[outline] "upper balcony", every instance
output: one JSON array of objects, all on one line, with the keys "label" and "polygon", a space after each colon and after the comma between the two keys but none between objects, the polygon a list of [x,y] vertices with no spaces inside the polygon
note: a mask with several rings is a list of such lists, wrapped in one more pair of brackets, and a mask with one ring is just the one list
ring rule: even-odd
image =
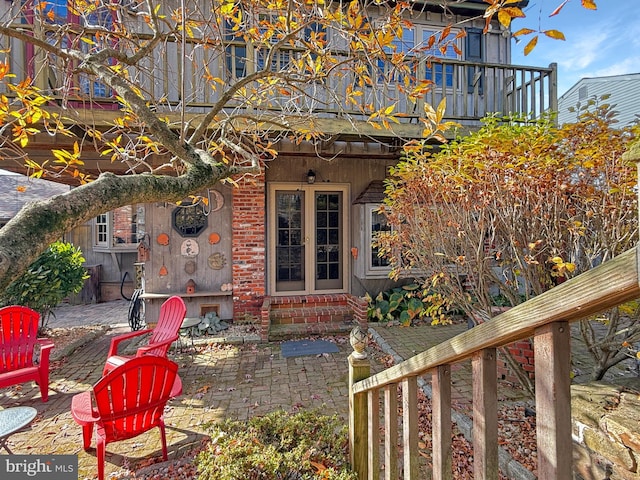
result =
[{"label": "upper balcony", "polygon": [[[534,67],[510,65],[510,33],[498,25],[488,34],[481,34],[482,18],[460,23],[470,27],[460,27],[441,37],[449,18],[423,13],[421,18],[401,27],[403,33],[384,49],[388,58],[370,56],[366,49],[355,55],[348,37],[339,37],[328,29],[321,32],[331,49],[331,61],[322,63],[322,69],[302,79],[317,56],[300,46],[317,33],[313,22],[293,41],[283,41],[281,36],[255,44],[212,24],[201,28],[201,35],[178,37],[171,32],[134,65],[124,66],[118,71],[152,106],[154,110],[180,126],[215,109],[219,116],[261,124],[268,118],[276,118],[280,131],[295,121],[304,122],[314,118],[315,129],[335,138],[423,138],[425,103],[435,108],[446,99],[445,120],[458,122],[465,129],[476,128],[487,114],[515,115],[531,119],[557,109],[556,66]],[[42,43],[49,43],[63,49],[71,47],[87,55],[104,47],[129,53],[152,38],[150,30],[133,16],[137,26],[127,25],[128,30],[139,31],[125,42],[119,33],[106,41],[99,31],[74,17],[79,26],[59,31],[60,21],[35,21],[27,14],[19,25],[25,37],[2,36],[0,46],[5,51],[16,83],[29,78],[52,98],[51,107],[63,109],[76,123],[108,127],[122,106],[111,87],[83,67],[79,59],[60,58]],[[119,18],[99,19],[100,28],[116,30],[113,26]],[[261,29],[271,13],[254,14],[256,28]],[[266,80],[265,71],[287,79],[275,85]],[[116,65],[118,60],[105,55],[105,65]],[[41,44],[25,41],[30,36],[40,39]],[[11,94],[6,85],[1,84],[0,93]],[[462,2],[474,10],[479,2]],[[402,54],[402,65],[391,60]],[[241,87],[229,95],[230,86]],[[436,47],[430,38],[437,38]]]}]

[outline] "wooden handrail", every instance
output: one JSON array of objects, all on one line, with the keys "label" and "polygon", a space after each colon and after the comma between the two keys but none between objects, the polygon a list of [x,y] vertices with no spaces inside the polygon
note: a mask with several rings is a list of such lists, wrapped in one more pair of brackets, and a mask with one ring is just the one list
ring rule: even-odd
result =
[{"label": "wooden handrail", "polygon": [[361,374],[356,378],[350,375],[349,394],[350,456],[360,480],[379,480],[381,471],[378,450],[380,443],[380,398],[384,398],[384,480],[397,479],[398,408],[396,396],[400,385],[402,389],[402,445],[405,480],[418,479],[417,378],[430,373],[432,389],[433,480],[452,478],[451,459],[451,365],[471,358],[473,377],[473,409],[474,479],[497,479],[499,466],[498,455],[497,386],[496,356],[497,348],[525,338],[534,337],[536,407],[537,417],[538,478],[549,480],[563,480],[572,476],[571,398],[570,387],[570,323],[640,297],[640,258],[637,246],[621,255],[447,341],[433,347],[373,376],[363,375],[368,367],[365,359],[349,356],[350,368],[357,364]]},{"label": "wooden handrail", "polygon": [[514,341],[532,336],[536,328],[561,320],[572,322],[640,297],[640,289],[638,269],[638,248],[637,246],[619,256],[495,317],[489,322],[477,326],[455,337],[386,370],[357,383],[353,387],[353,393],[360,393],[389,384],[398,382],[405,377],[422,374],[439,366],[455,363],[471,357],[473,353],[488,348],[494,348],[508,344]]}]

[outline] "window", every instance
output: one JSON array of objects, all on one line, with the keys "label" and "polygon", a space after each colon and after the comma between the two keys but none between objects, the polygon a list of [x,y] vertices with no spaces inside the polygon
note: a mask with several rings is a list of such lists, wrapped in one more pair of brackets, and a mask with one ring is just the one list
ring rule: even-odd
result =
[{"label": "window", "polygon": [[[425,78],[434,82],[436,86],[450,88],[454,86],[454,65],[444,65],[438,62],[438,59],[461,59],[461,52],[457,38],[458,32],[451,31],[448,36],[440,41],[441,31],[424,29],[422,33],[422,40],[425,47],[424,53],[428,58],[426,73]],[[426,48],[430,45],[434,46],[430,48]]]},{"label": "window", "polygon": [[[395,54],[399,54],[412,55],[415,47],[415,32],[413,28],[402,27],[402,37],[395,37],[392,43],[393,46],[384,47],[385,52],[390,55]],[[391,82],[400,83],[404,81],[404,74],[397,70],[390,61],[386,61],[381,59],[378,62],[378,83]]]},{"label": "window", "polygon": [[140,228],[144,222],[144,207],[135,205],[129,205],[97,216],[94,221],[94,250],[101,251],[110,251],[114,250],[125,251],[136,251],[138,240],[143,233]]},{"label": "window", "polygon": [[[67,0],[49,0],[36,3],[41,12],[42,21],[49,24],[62,25],[100,26],[112,31],[115,13],[110,0],[96,0],[89,11],[80,15],[74,10],[68,8]],[[65,48],[70,45],[78,47],[86,53],[104,48],[107,41],[111,47],[112,39],[104,35],[99,36],[93,35],[80,38],[71,34],[60,36],[51,34],[47,41]],[[80,92],[87,95],[104,98],[112,96],[112,92],[104,83],[93,80],[85,74],[81,74],[77,79],[77,86]],[[62,87],[64,80],[69,74],[68,68],[58,62],[56,56],[50,55],[50,62],[51,69],[48,80],[51,87],[55,89]]]},{"label": "window", "polygon": [[391,230],[390,224],[388,225],[386,217],[378,211],[380,205],[366,204],[367,220],[367,232],[369,232],[369,241],[366,246],[367,248],[367,270],[372,273],[375,272],[384,272],[385,276],[390,270],[390,266],[389,261],[385,258],[378,256],[379,249],[374,246],[377,235],[381,232],[387,232]]}]

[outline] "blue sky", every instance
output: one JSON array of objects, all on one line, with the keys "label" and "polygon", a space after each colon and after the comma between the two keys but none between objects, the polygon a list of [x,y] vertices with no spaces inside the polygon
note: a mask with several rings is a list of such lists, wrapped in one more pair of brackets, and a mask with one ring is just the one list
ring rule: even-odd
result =
[{"label": "blue sky", "polygon": [[526,37],[519,43],[513,45],[512,56],[512,63],[519,65],[546,66],[554,62],[558,64],[558,96],[562,95],[579,80],[584,77],[605,76],[640,72],[640,0],[595,0],[598,9],[594,11],[582,8],[580,0],[570,0],[564,7],[559,15],[550,18],[549,15],[563,0],[531,0],[525,10],[528,18],[515,20],[512,25],[513,32],[524,27],[543,30],[556,29],[564,33],[567,41],[559,41],[541,36],[535,49],[528,55],[524,57],[523,50],[530,36]]}]

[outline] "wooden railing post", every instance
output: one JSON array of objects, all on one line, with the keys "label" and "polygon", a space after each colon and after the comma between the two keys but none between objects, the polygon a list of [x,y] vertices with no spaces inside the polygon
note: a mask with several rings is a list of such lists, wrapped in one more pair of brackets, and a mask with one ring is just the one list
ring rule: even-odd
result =
[{"label": "wooden railing post", "polygon": [[418,480],[418,407],[417,376],[409,376],[404,378],[401,383],[402,389],[403,431],[403,448],[404,480]]},{"label": "wooden railing post", "polygon": [[433,453],[433,480],[451,480],[452,476],[452,432],[451,409],[451,370],[450,365],[444,365],[435,369],[432,374],[432,431]]},{"label": "wooden railing post", "polygon": [[538,478],[548,480],[560,480],[572,478],[572,441],[570,375],[570,331],[568,322],[559,321],[535,329],[534,348],[535,370],[536,412],[536,427],[538,450]]},{"label": "wooden railing post", "polygon": [[370,376],[370,363],[364,350],[367,342],[367,332],[357,325],[350,333],[350,342],[355,351],[348,357],[349,367],[349,450],[351,466],[358,476],[359,480],[366,480],[368,475],[367,465],[368,461],[368,443],[367,439],[368,429],[368,401],[366,392],[353,394],[353,384]]},{"label": "wooden railing post", "polygon": [[480,480],[498,478],[498,435],[497,412],[497,385],[496,348],[487,348],[474,353],[472,359],[473,381],[473,434],[474,456],[474,479]]}]

